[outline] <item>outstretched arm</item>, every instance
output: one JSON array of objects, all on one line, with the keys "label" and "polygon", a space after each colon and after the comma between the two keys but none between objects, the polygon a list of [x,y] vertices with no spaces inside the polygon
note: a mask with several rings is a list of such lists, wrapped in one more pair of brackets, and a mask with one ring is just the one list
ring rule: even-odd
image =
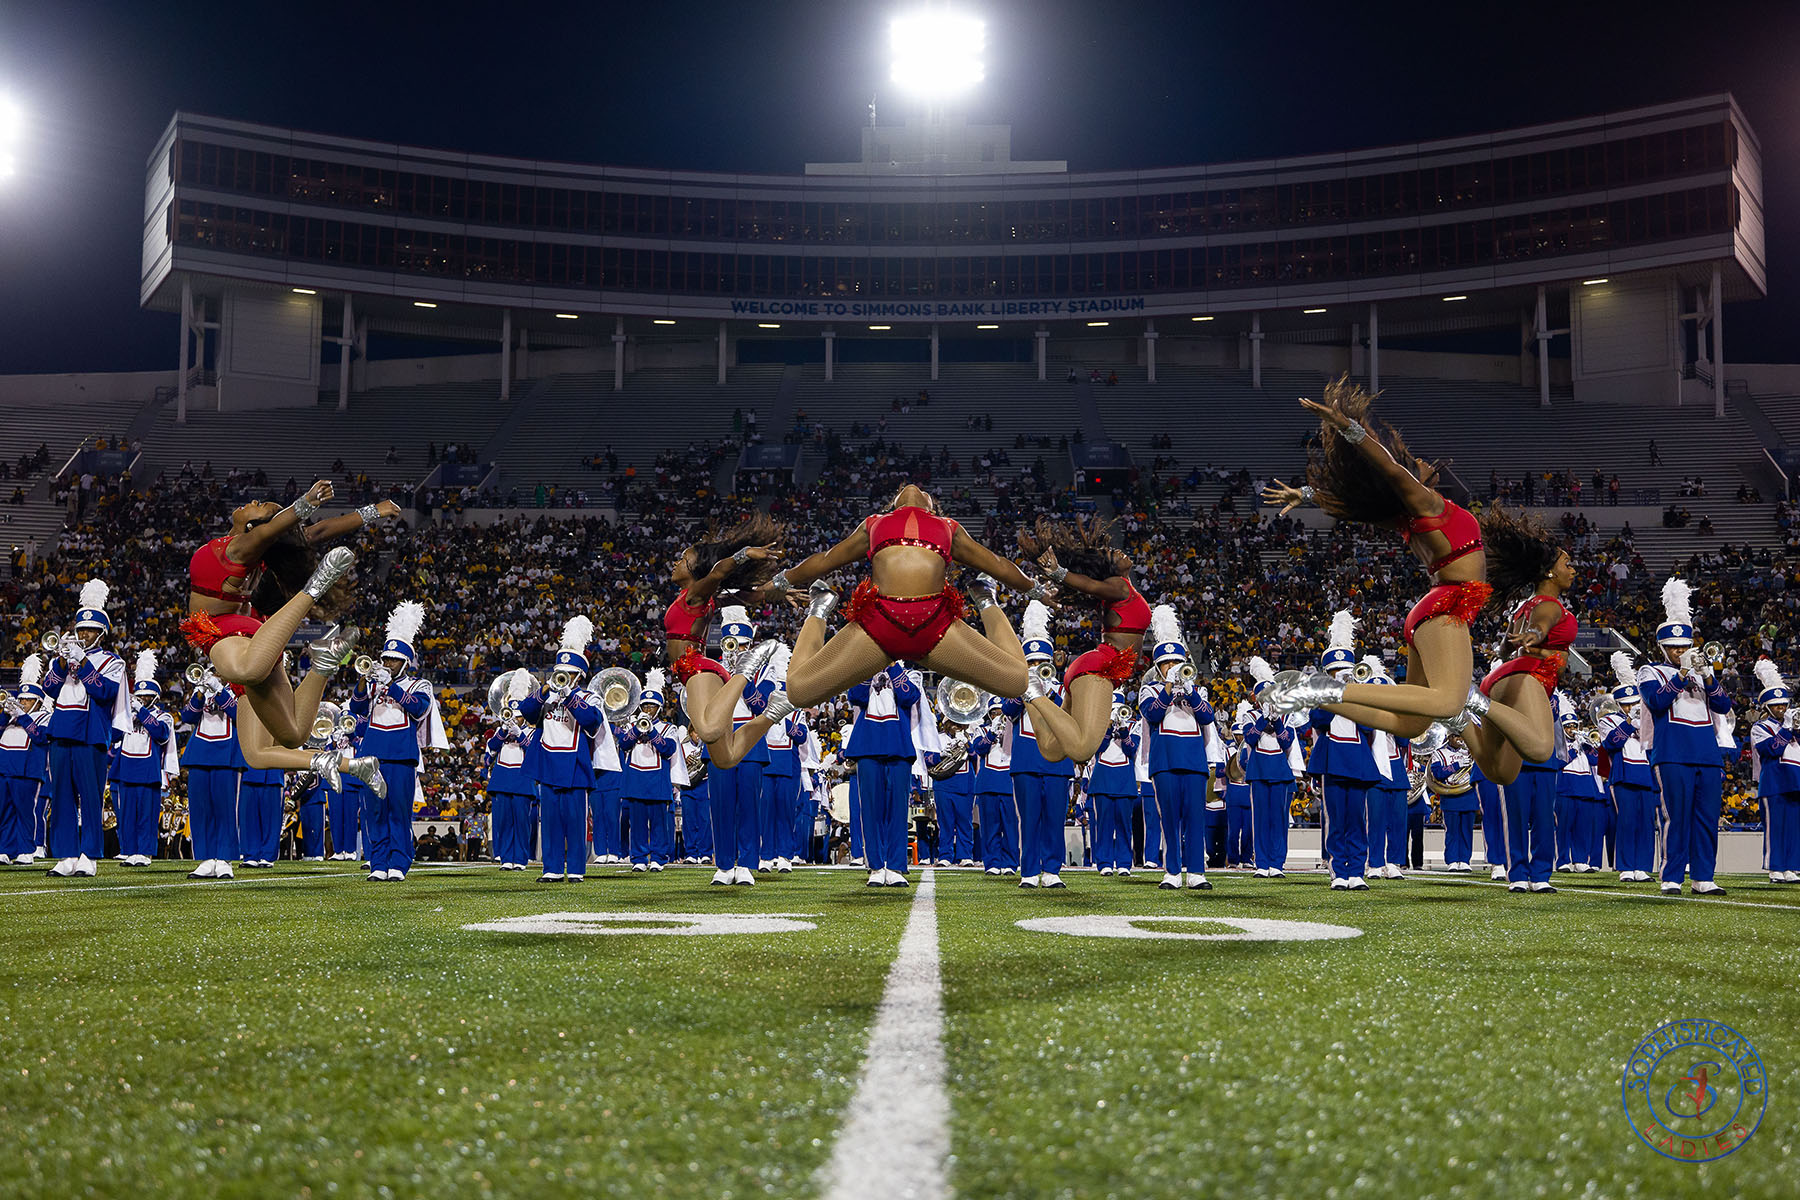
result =
[{"label": "outstretched arm", "polygon": [[[816,580],[867,555],[869,542],[866,526],[859,526],[856,531],[829,549],[814,554],[781,573],[787,584],[794,589],[803,589]],[[804,603],[804,597],[792,597],[796,604]]]},{"label": "outstretched arm", "polygon": [[[958,524],[953,535],[952,554],[954,561],[991,576],[1015,591],[1028,592],[1039,586],[1012,561],[1001,557],[971,537]],[[1044,589],[1040,594],[1047,598],[1052,589]]]},{"label": "outstretched arm", "polygon": [[767,545],[743,547],[733,555],[721,558],[706,575],[696,580],[688,587],[688,602],[690,606],[699,606],[704,604],[718,593],[724,582],[740,563],[737,554],[743,555],[743,561],[768,559],[774,553],[775,547],[773,543]]},{"label": "outstretched arm", "polygon": [[401,510],[397,503],[390,500],[384,500],[355,511],[324,519],[306,527],[303,534],[309,543],[328,541],[345,534],[355,532],[374,523],[364,512],[364,508],[373,509],[375,518],[399,516]]},{"label": "outstretched arm", "polygon": [[[1364,435],[1353,439],[1349,434],[1345,434],[1359,452],[1383,477],[1413,516],[1437,516],[1443,512],[1445,503],[1441,495],[1418,479],[1410,470],[1395,459],[1380,439],[1368,437],[1364,428]],[[1300,404],[1320,417],[1321,421],[1343,433],[1361,425],[1345,414],[1335,405],[1321,404],[1302,398]]]},{"label": "outstretched arm", "polygon": [[226,556],[235,563],[252,564],[260,562],[267,549],[282,535],[299,524],[317,510],[319,506],[331,500],[335,492],[329,480],[318,480],[299,500],[277,512],[271,519],[231,538],[226,547]]},{"label": "outstretched arm", "polygon": [[1039,565],[1060,586],[1066,586],[1078,592],[1111,603],[1125,600],[1130,594],[1130,585],[1123,576],[1115,576],[1100,580],[1062,568],[1053,549],[1046,549],[1038,558]]}]

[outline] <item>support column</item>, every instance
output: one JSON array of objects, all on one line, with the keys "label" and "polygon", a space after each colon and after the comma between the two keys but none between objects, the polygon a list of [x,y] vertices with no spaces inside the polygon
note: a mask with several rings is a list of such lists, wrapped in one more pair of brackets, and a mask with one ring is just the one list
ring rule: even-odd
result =
[{"label": "support column", "polygon": [[1039,382],[1045,382],[1047,375],[1047,345],[1050,335],[1047,326],[1040,324],[1035,331],[1037,378]]},{"label": "support column", "polygon": [[1722,345],[1722,279],[1720,267],[1716,262],[1712,269],[1710,285],[1710,298],[1714,392],[1715,419],[1722,419],[1725,414],[1725,364]]},{"label": "support column", "polygon": [[1372,394],[1380,391],[1378,320],[1378,304],[1370,301],[1368,315],[1368,328],[1369,332],[1367,353],[1369,389]]},{"label": "support column", "polygon": [[939,379],[939,354],[940,348],[938,323],[932,322],[930,329],[930,379],[935,382]]},{"label": "support column", "polygon": [[1530,358],[1534,335],[1533,319],[1528,312],[1521,310],[1519,316],[1520,324],[1519,329],[1520,343],[1518,356],[1519,362],[1519,384],[1521,388],[1530,386],[1532,382],[1533,368]]},{"label": "support column", "polygon": [[1262,344],[1264,337],[1261,327],[1260,313],[1252,313],[1252,326],[1249,338],[1251,345],[1251,365],[1253,390],[1261,390]]},{"label": "support column", "polygon": [[626,340],[623,317],[618,315],[615,319],[615,327],[612,336],[614,351],[614,392],[621,391],[623,387],[624,367],[624,351]]},{"label": "support column", "polygon": [[822,332],[822,337],[824,341],[824,377],[827,382],[833,381],[834,375],[834,346],[835,332],[833,328],[828,326]]},{"label": "support column", "polygon": [[1153,384],[1157,382],[1156,365],[1156,346],[1159,335],[1155,329],[1154,319],[1146,320],[1146,328],[1143,335],[1146,347],[1147,382]]},{"label": "support column", "polygon": [[1549,393],[1549,359],[1548,346],[1550,338],[1547,322],[1547,302],[1545,285],[1539,285],[1537,289],[1535,317],[1535,338],[1537,351],[1540,400],[1540,408],[1547,409],[1551,407]]},{"label": "support column", "polygon": [[529,329],[520,329],[517,347],[516,371],[520,379],[530,379],[530,365],[529,358],[530,350]]},{"label": "support column", "polygon": [[187,419],[187,397],[190,356],[189,340],[192,330],[192,299],[191,282],[184,276],[181,291],[181,310],[179,324],[179,344],[177,398],[177,424],[185,424]]},{"label": "support column", "polygon": [[728,361],[728,330],[726,321],[720,320],[717,327],[717,384],[722,387],[727,383]]},{"label": "support column", "polygon": [[510,309],[503,309],[503,318],[501,335],[500,392],[500,400],[504,402],[510,400],[510,388],[512,373],[512,319]]},{"label": "support column", "polygon": [[350,293],[344,293],[340,345],[339,382],[337,408],[339,412],[347,411],[350,388],[350,375],[352,355],[355,342],[355,328],[353,299]]}]

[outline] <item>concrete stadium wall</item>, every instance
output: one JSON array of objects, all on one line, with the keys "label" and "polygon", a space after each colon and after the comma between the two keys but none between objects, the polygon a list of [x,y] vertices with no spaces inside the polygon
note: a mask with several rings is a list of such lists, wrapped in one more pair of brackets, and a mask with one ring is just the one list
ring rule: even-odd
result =
[{"label": "concrete stadium wall", "polygon": [[176,387],[177,370],[164,371],[93,374],[52,374],[0,376],[0,404],[28,407],[60,407],[90,403],[149,402],[158,387]]}]

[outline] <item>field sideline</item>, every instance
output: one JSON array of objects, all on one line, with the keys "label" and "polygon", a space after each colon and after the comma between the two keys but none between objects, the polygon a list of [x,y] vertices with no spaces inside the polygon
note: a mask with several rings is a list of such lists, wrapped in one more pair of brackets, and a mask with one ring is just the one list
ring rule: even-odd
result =
[{"label": "field sideline", "polygon": [[[1218,872],[1212,894],[1158,892],[1153,875],[1118,881],[1072,870],[1067,892],[1033,894],[975,872],[936,871],[933,890],[867,889],[848,871],[805,870],[749,888],[711,889],[693,868],[645,878],[605,867],[583,885],[546,885],[487,867],[422,868],[404,885],[373,885],[334,865],[289,864],[224,885],[190,884],[176,862],[69,884],[18,870],[0,873],[7,978],[0,994],[0,1137],[12,1148],[0,1194],[335,1195],[817,1195],[858,1081],[903,931],[920,908],[935,914],[934,979],[940,971],[948,1156],[941,1193],[958,1196],[1377,1195],[1794,1196],[1800,1165],[1794,1098],[1800,1087],[1800,890],[1728,877],[1729,901],[1663,900],[1606,876],[1558,883],[1562,895],[1522,897],[1468,878],[1422,875],[1359,895],[1330,894],[1317,874],[1267,881]],[[1638,1142],[1621,1111],[1620,1072],[1631,1047],[1660,1024],[1694,1016],[1726,1022],[1755,1042],[1769,1074],[1767,1117],[1743,1149],[1712,1164],[1673,1163]],[[1022,919],[1075,916],[1224,918],[1347,925],[1361,935],[1311,941],[1119,940],[1020,929]],[[467,929],[512,918],[633,912],[664,914],[746,914],[816,927],[706,937]],[[857,1108],[902,1117],[915,1100],[896,1077],[872,1069]],[[855,1154],[837,1192],[898,1196],[893,1177],[857,1178]],[[928,1040],[916,1005],[897,1035],[909,1054]],[[1236,929],[1145,922],[1144,930],[1234,933]]]}]

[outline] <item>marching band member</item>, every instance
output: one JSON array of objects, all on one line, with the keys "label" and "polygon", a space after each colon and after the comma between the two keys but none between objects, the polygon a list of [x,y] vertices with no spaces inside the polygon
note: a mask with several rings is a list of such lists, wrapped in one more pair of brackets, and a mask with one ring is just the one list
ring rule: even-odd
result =
[{"label": "marching band member", "polygon": [[985,875],[1017,874],[1020,862],[1017,807],[1014,801],[1010,773],[1012,736],[1010,723],[1005,718],[1000,697],[991,697],[986,720],[970,740],[969,753],[975,764],[974,793],[981,843],[981,859]]},{"label": "marching band member", "polygon": [[[527,750],[534,731],[514,719],[514,709],[505,710],[486,744],[486,758],[489,769],[486,790],[490,807],[490,829],[493,855],[501,870],[524,871],[530,860],[531,805],[536,788],[526,768]],[[507,699],[510,704],[521,703],[530,692],[531,679],[525,671],[517,670],[508,681]]]},{"label": "marching band member", "polygon": [[[366,816],[372,812],[374,800],[372,790],[355,774],[343,773],[340,779],[340,787],[332,790],[327,779],[318,776],[318,785],[325,788],[327,800],[327,817],[333,849],[332,860],[355,861],[367,854]],[[339,726],[327,742],[326,749],[334,750],[343,758],[358,758],[361,739],[367,734],[368,722],[366,717],[357,717],[345,706],[340,712]]]},{"label": "marching band member", "polygon": [[1447,871],[1458,873],[1472,873],[1474,819],[1478,803],[1473,776],[1479,771],[1458,735],[1434,754],[1428,770],[1427,790],[1437,798],[1445,829],[1444,861]]},{"label": "marching band member", "polygon": [[316,776],[306,773],[298,781],[296,816],[304,861],[321,862],[325,860],[326,830],[326,817],[330,790]]},{"label": "marching band member", "polygon": [[526,772],[537,784],[543,871],[538,882],[578,881],[585,880],[588,850],[587,831],[590,792],[594,785],[596,768],[619,769],[618,754],[600,699],[584,686],[590,668],[585,652],[593,636],[592,620],[579,614],[565,622],[555,663],[556,671],[567,672],[572,682],[565,690],[547,686],[519,700],[520,718],[537,729],[526,751]]},{"label": "marching band member", "polygon": [[[957,523],[939,515],[934,498],[910,483],[897,493],[889,511],[868,517],[851,536],[773,577],[768,590],[781,595],[813,584],[789,672],[787,702],[799,707],[817,704],[899,660],[922,663],[925,669],[966,681],[997,696],[1019,697],[1025,692],[1027,673],[1016,636],[993,595],[989,578],[1038,600],[1054,595],[1054,588],[1032,582],[1018,567],[975,540]],[[866,557],[872,572],[857,588],[845,613],[846,623],[827,643],[825,621],[836,605],[836,596],[822,581],[825,575]],[[948,583],[947,572],[952,561],[984,574],[970,594],[985,633],[979,635],[960,620],[965,610],[964,595]]]},{"label": "marching band member", "polygon": [[633,872],[662,871],[672,854],[672,846],[665,840],[663,820],[674,800],[674,788],[685,779],[685,768],[672,725],[659,720],[664,702],[665,674],[660,668],[648,671],[635,718],[616,730],[621,753],[622,797],[626,804],[629,854]]},{"label": "marching band member", "polygon": [[365,506],[354,513],[305,524],[333,494],[332,484],[322,479],[287,508],[265,500],[242,505],[232,513],[230,533],[202,544],[189,561],[188,617],[180,627],[189,644],[207,656],[215,673],[250,701],[237,722],[247,763],[258,768],[314,769],[336,787],[338,763],[322,757],[316,764],[295,751],[309,736],[325,685],[351,653],[358,636],[353,628],[334,626],[309,649],[310,672],[296,690],[282,664],[283,651],[303,620],[316,610],[329,619],[347,608],[352,598],[345,580],[354,565],[354,554],[343,546],[316,557],[312,546],[401,513],[392,500]]},{"label": "marching band member", "polygon": [[[1252,712],[1246,738],[1249,748],[1246,772],[1251,792],[1251,824],[1255,875],[1266,878],[1284,878],[1291,808],[1298,776],[1304,771],[1297,732],[1288,719],[1264,706]],[[1260,656],[1252,656],[1247,665],[1252,681],[1252,697],[1260,705],[1274,676],[1273,668]]]},{"label": "marching band member", "polygon": [[233,879],[231,863],[239,857],[237,801],[241,775],[245,765],[236,733],[238,698],[234,691],[207,667],[198,683],[189,688],[181,713],[181,723],[193,728],[180,756],[180,766],[186,772],[191,843],[196,866],[189,879]]},{"label": "marching band member", "polygon": [[1218,739],[1214,711],[1197,685],[1174,610],[1166,604],[1154,608],[1151,620],[1153,674],[1140,686],[1137,705],[1149,735],[1149,766],[1163,834],[1165,870],[1159,888],[1213,890],[1205,875],[1207,848],[1206,806],[1212,756],[1210,742]]},{"label": "marching band member", "polygon": [[[1368,792],[1379,781],[1389,780],[1393,774],[1392,736],[1377,728],[1367,727],[1333,709],[1319,708],[1311,712],[1309,721],[1317,736],[1308,771],[1322,777],[1323,849],[1331,870],[1331,890],[1365,891],[1369,888],[1363,875],[1369,853]],[[1339,610],[1332,618],[1320,664],[1323,674],[1347,678],[1357,662],[1353,639],[1357,622],[1348,610]]]},{"label": "marching band member", "polygon": [[[1561,735],[1562,713],[1557,713],[1553,726],[1559,734],[1550,754],[1542,760],[1524,760],[1512,781],[1502,785],[1503,824],[1508,840],[1507,852],[1509,893],[1554,893],[1557,889],[1549,882],[1554,863],[1555,801],[1558,778],[1568,754]],[[1567,697],[1559,691],[1551,693],[1552,704],[1567,704]],[[1472,731],[1464,730],[1465,742]]]},{"label": "marching band member", "polygon": [[[590,794],[593,861],[597,864],[616,864],[630,861],[626,837],[623,792],[623,772],[596,766],[594,786]],[[606,734],[618,745],[619,727],[609,721],[606,726]]]},{"label": "marching band member", "polygon": [[864,824],[863,840],[870,868],[867,887],[907,887],[907,830],[912,768],[918,753],[914,737],[923,692],[902,663],[893,663],[867,681],[849,687],[845,696],[859,710],[844,752],[855,763]]},{"label": "marching band member", "polygon": [[794,834],[796,853],[793,861],[826,862],[829,854],[819,852],[819,845],[828,848],[830,825],[830,801],[828,784],[824,777],[825,751],[816,726],[817,710],[806,710],[788,720],[802,723],[790,726],[799,749],[800,781],[801,796],[797,808]]},{"label": "marching band member", "polygon": [[864,841],[862,804],[854,761],[849,758],[847,751],[854,728],[854,722],[859,711],[853,705],[851,721],[840,726],[837,741],[838,765],[843,774],[848,814],[848,838],[851,866],[866,866],[866,849]]},{"label": "marching band member", "polygon": [[[976,770],[976,756],[970,747],[973,731],[972,727],[957,725],[944,716],[940,721],[940,732],[951,737],[942,751],[927,751],[926,761],[933,780],[933,793],[939,824],[940,866],[974,866],[974,786]],[[954,765],[944,766],[947,758]]]},{"label": "marching band member", "polygon": [[1243,700],[1232,724],[1228,758],[1224,765],[1222,781],[1226,813],[1225,848],[1224,858],[1227,866],[1247,868],[1254,868],[1253,809],[1252,792],[1248,777],[1250,703]]},{"label": "marching band member", "polygon": [[1016,698],[1004,698],[1001,711],[1011,723],[1010,775],[1019,818],[1021,888],[1064,888],[1059,872],[1066,853],[1063,830],[1068,806],[1068,790],[1074,775],[1073,763],[1060,753],[1053,759],[1041,742],[1037,720],[1045,706],[1060,706],[1066,701],[1062,686],[1044,675],[1052,672],[1053,645],[1049,639],[1048,610],[1039,600],[1030,601],[1024,613],[1022,647],[1031,677],[1030,694],[1035,703]]},{"label": "marching band member", "polygon": [[238,800],[239,852],[241,866],[252,868],[270,868],[278,856],[283,818],[284,771],[272,768],[248,768],[240,778]]},{"label": "marching band member", "polygon": [[1661,591],[1666,617],[1655,635],[1664,660],[1640,667],[1637,678],[1642,708],[1649,720],[1640,720],[1639,735],[1647,749],[1660,786],[1664,827],[1664,863],[1661,874],[1661,893],[1679,894],[1683,877],[1691,876],[1694,895],[1722,895],[1725,890],[1714,881],[1723,781],[1718,727],[1731,719],[1732,701],[1716,677],[1713,666],[1695,649],[1689,585],[1679,578],[1669,578]]},{"label": "marching band member", "polygon": [[105,856],[102,818],[107,754],[115,729],[122,733],[130,729],[125,663],[99,644],[112,625],[104,609],[110,588],[101,580],[90,580],[83,584],[74,631],[62,636],[42,680],[45,692],[54,698],[54,711],[50,721],[48,767],[51,783],[47,824],[50,853],[60,860],[47,874],[59,877],[96,874],[95,861]]},{"label": "marching band member", "polygon": [[[803,714],[788,714],[774,721],[764,737],[765,762],[758,806],[759,870],[772,869],[781,874],[791,873],[794,851],[793,838],[800,793],[800,748],[807,736]],[[763,681],[769,683],[771,693],[784,687],[790,650],[784,645],[776,645],[774,655],[763,672]]]},{"label": "marching band member", "polygon": [[168,781],[180,772],[174,740],[175,723],[158,702],[162,689],[155,679],[156,656],[153,650],[143,650],[137,657],[129,726],[118,745],[112,775],[114,782],[114,804],[120,848],[119,859],[127,865],[146,866],[156,854],[158,822]]},{"label": "marching band member", "polygon": [[0,863],[33,864],[37,853],[37,816],[48,781],[47,763],[50,718],[47,697],[40,683],[43,671],[42,657],[35,653],[28,656],[21,668],[19,686],[0,708]]},{"label": "marching band member", "polygon": [[1572,766],[1577,774],[1583,773],[1585,761],[1579,761],[1576,753],[1580,723],[1569,695],[1560,691],[1553,698],[1553,703],[1561,715],[1564,743],[1570,749],[1558,778],[1553,810],[1554,847],[1553,871],[1570,873],[1575,871],[1574,832],[1577,815],[1575,805],[1577,793],[1589,789],[1584,783],[1572,785],[1564,781]]},{"label": "marching band member", "polygon": [[[709,775],[712,810],[712,830],[716,871],[713,884],[748,886],[755,884],[753,869],[768,869],[760,857],[759,812],[769,752],[763,738],[784,711],[770,716],[768,709],[777,690],[772,679],[727,690],[734,698],[724,735],[707,739],[699,715],[695,715],[695,727],[706,741],[712,766]],[[731,605],[721,610],[721,636],[747,645],[757,633],[743,605]],[[756,656],[764,666],[773,658],[775,645],[767,642]]]},{"label": "marching band member", "polygon": [[1755,662],[1754,671],[1759,684],[1758,703],[1764,707],[1766,714],[1751,727],[1759,799],[1763,812],[1764,838],[1764,866],[1772,883],[1800,883],[1800,747],[1790,721],[1790,690],[1773,661],[1764,657]]},{"label": "marching band member", "polygon": [[1031,705],[1041,727],[1040,744],[1047,757],[1087,762],[1111,726],[1110,711],[1113,689],[1136,676],[1139,651],[1150,621],[1150,606],[1128,580],[1133,564],[1123,553],[1112,548],[1110,526],[1098,518],[1079,518],[1071,524],[1040,517],[1033,536],[1020,532],[1017,543],[1028,555],[1037,558],[1046,575],[1058,585],[1101,602],[1102,644],[1071,662],[1062,680],[1067,700],[1067,710],[1038,695]]},{"label": "marching band member", "polygon": [[1145,728],[1122,692],[1114,692],[1109,713],[1111,720],[1088,766],[1086,788],[1093,815],[1093,859],[1101,875],[1131,876],[1133,865],[1131,842],[1131,814],[1138,797],[1137,759]]},{"label": "marching band member", "polygon": [[[1368,794],[1368,837],[1370,846],[1368,878],[1403,879],[1406,851],[1411,771],[1408,767],[1410,748],[1408,739],[1390,736],[1386,746],[1389,769],[1386,776],[1373,781]],[[1363,660],[1372,684],[1394,685],[1379,655],[1366,655]]]},{"label": "marching band member", "polygon": [[432,685],[416,674],[416,640],[425,615],[423,605],[415,601],[403,601],[390,612],[378,665],[365,676],[351,699],[352,714],[369,719],[361,748],[379,760],[383,787],[373,787],[377,806],[372,822],[364,828],[371,844],[369,881],[401,881],[412,866],[414,854],[412,823],[414,800],[421,792],[418,776],[422,750],[449,748]]},{"label": "marching band member", "polygon": [[689,775],[689,783],[681,789],[681,811],[684,857],[690,863],[710,862],[713,856],[713,842],[711,830],[710,765],[705,747],[693,730],[685,727],[681,731],[680,747]]},{"label": "marching band member", "polygon": [[1609,768],[1609,785],[1616,817],[1615,860],[1621,882],[1648,882],[1654,861],[1657,815],[1659,797],[1655,772],[1638,732],[1642,711],[1636,669],[1629,654],[1615,650],[1610,659],[1616,683],[1609,693],[1619,711],[1600,714],[1601,747]]},{"label": "marching band member", "polygon": [[1603,863],[1605,812],[1609,798],[1587,735],[1572,721],[1573,731],[1565,735],[1569,742],[1569,760],[1558,775],[1558,797],[1566,799],[1570,809],[1568,860],[1573,873],[1588,873],[1598,871]]}]

